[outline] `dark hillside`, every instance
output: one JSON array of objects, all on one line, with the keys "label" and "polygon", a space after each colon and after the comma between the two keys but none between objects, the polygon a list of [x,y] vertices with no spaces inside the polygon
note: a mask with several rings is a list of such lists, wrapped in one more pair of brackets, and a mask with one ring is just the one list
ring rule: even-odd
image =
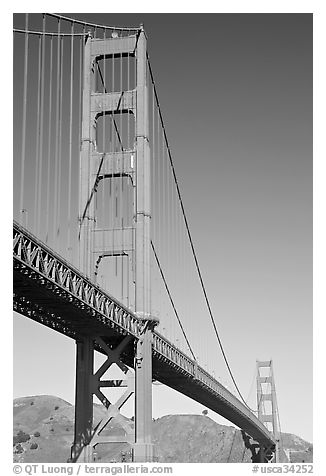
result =
[{"label": "dark hillside", "polygon": [[[228,462],[232,463],[251,462],[251,451],[245,446],[241,431],[233,427],[218,424],[208,416],[200,415],[168,415],[153,421],[153,439],[155,444],[156,454],[159,462],[170,462],[209,463]],[[70,456],[70,450],[73,439],[74,407],[69,403],[59,398],[52,396],[32,396],[15,399],[13,407],[13,430],[14,444],[13,449],[15,462],[44,462],[53,463],[66,462]],[[312,444],[305,441],[295,435],[283,432],[282,437],[284,446],[285,458],[289,458],[291,462],[312,462],[313,452]],[[110,446],[100,445],[95,456],[97,462],[130,461],[130,449],[128,445],[117,443]],[[94,404],[94,423],[98,422],[105,414],[104,407]],[[106,430],[117,436],[123,430],[113,421]]]}]

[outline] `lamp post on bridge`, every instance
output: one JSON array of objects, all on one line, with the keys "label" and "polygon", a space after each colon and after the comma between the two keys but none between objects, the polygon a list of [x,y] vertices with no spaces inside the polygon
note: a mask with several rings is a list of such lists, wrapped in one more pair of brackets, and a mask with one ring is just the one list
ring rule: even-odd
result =
[{"label": "lamp post on bridge", "polygon": [[28,210],[24,208],[20,210],[21,216],[21,222],[24,227],[27,228],[28,224]]}]

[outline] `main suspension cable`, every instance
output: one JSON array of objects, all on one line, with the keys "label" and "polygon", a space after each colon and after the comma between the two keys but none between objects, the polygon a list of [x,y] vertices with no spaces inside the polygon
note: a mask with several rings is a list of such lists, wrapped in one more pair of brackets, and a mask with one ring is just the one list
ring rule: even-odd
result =
[{"label": "main suspension cable", "polygon": [[157,254],[152,239],[151,241],[151,245],[161,276],[163,281],[170,300],[172,306],[177,319],[188,346],[191,353],[194,359],[195,361],[196,359],[195,355],[192,349],[181,321],[180,319],[176,308],[172,297],[166,280],[163,271]]},{"label": "main suspension cable", "polygon": [[122,31],[138,31],[142,29],[139,26],[137,27],[122,27],[103,25],[92,23],[86,21],[74,19],[72,18],[57,14],[50,13],[46,13],[46,15],[53,17],[71,22],[85,26],[95,27],[96,28],[113,30]]},{"label": "main suspension cable", "polygon": [[90,34],[88,33],[67,33],[51,32],[47,32],[31,30],[15,29],[14,27],[13,32],[34,35],[39,35],[55,37],[59,36],[61,37],[65,36],[66,37],[76,36],[81,37],[87,36]]},{"label": "main suspension cable", "polygon": [[200,282],[213,327],[226,365],[234,385],[239,395],[245,406],[251,410],[247,404],[241,393],[234,377],[227,358],[218,332],[213,315],[209,300],[207,294],[202,275],[199,265],[192,238],[182,199],[180,190],[174,166],[171,152],[166,132],[162,114],[160,106],[155,82],[148,53],[147,51],[146,55],[151,79],[153,87],[160,118],[160,120],[169,157],[172,172],[174,179],[181,208],[192,252]]}]

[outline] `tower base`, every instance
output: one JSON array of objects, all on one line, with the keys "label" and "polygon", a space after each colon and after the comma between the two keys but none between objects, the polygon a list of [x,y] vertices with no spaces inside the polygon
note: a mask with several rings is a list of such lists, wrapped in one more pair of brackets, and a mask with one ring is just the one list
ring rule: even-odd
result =
[{"label": "tower base", "polygon": [[155,461],[154,454],[154,445],[150,443],[135,443],[133,446],[133,462],[151,462]]}]

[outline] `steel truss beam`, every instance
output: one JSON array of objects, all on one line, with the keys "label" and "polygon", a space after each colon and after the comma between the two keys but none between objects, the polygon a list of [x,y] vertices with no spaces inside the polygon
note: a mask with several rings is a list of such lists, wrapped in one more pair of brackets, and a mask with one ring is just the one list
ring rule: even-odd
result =
[{"label": "steel truss beam", "polygon": [[[135,392],[134,373],[121,361],[121,355],[130,342],[132,336],[125,336],[115,348],[110,347],[100,336],[85,336],[85,338],[77,341],[76,380],[75,432],[74,442],[71,452],[71,462],[93,462],[93,449],[99,444],[126,443],[134,446],[135,436],[133,425],[121,416],[120,409]],[[106,416],[92,429],[93,415],[93,394],[97,397],[106,409]],[[126,376],[124,380],[100,380],[113,364],[117,365]],[[116,420],[125,432],[125,436],[108,436],[101,434],[112,420]],[[126,390],[114,404],[101,391],[102,387],[109,388],[125,387]],[[93,370],[94,349],[96,343],[107,356],[106,360],[94,374]]]},{"label": "steel truss beam", "polygon": [[94,318],[97,316],[110,327],[114,326],[124,332],[126,331],[136,337],[144,324],[126,307],[95,285],[79,271],[69,264],[62,258],[57,256],[52,250],[44,245],[40,246],[40,244],[35,237],[21,228],[18,224],[14,223],[14,237],[13,250],[15,258],[15,267],[20,269],[21,273],[30,275],[30,279],[39,281],[37,283],[51,290],[55,284],[56,293],[69,302],[74,304],[78,308],[88,311]]},{"label": "steel truss beam", "polygon": [[[78,339],[84,332],[94,330],[93,335],[103,335],[116,336],[131,335],[136,341],[143,332],[146,322],[138,318],[133,312],[96,285],[60,256],[22,227],[14,222],[13,231],[14,298],[14,310],[71,338]],[[223,416],[244,430],[262,445],[275,444],[274,437],[257,417],[226,388],[188,356],[156,331],[154,331],[152,337],[153,377],[163,383],[190,397]],[[127,365],[133,366],[133,356],[122,356]],[[96,349],[101,352],[101,348]]]},{"label": "steel truss beam", "polygon": [[264,447],[266,446],[260,446],[259,453],[258,453],[260,460],[259,462],[264,463],[268,463],[272,461],[275,456],[276,452],[275,445]]},{"label": "steel truss beam", "polygon": [[251,454],[251,459],[252,463],[266,463],[270,462],[274,456],[275,452],[275,443],[266,443],[258,442],[249,435],[245,431],[241,430],[242,438],[246,449],[250,450]]}]

